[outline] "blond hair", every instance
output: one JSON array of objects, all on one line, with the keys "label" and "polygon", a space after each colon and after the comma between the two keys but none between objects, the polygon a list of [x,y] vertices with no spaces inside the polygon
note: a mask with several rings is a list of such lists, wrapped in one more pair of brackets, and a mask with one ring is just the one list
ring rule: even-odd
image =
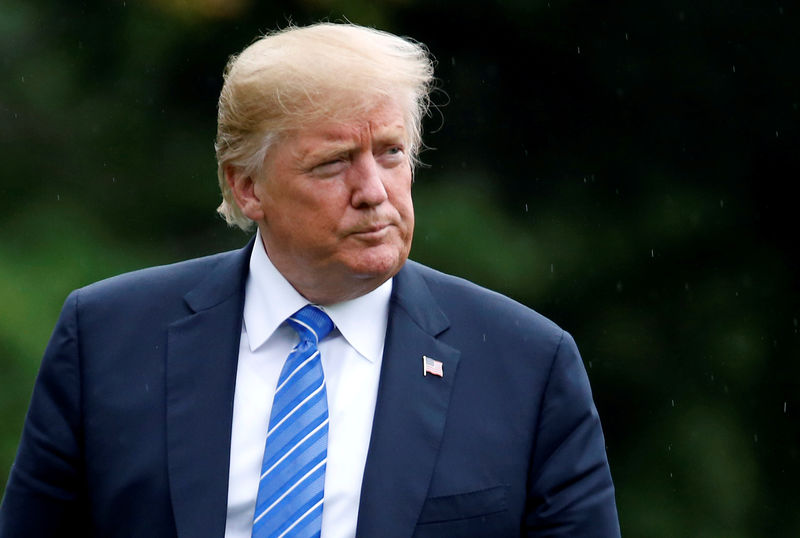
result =
[{"label": "blond hair", "polygon": [[408,150],[413,167],[421,145],[421,122],[429,106],[429,95],[433,78],[433,63],[423,45],[388,33],[351,24],[321,23],[305,27],[292,27],[261,37],[228,62],[218,105],[218,127],[215,147],[218,166],[218,177],[223,199],[218,211],[228,223],[246,230],[253,224],[238,207],[226,179],[225,169],[230,166],[255,179],[259,176],[269,148],[282,133],[325,119],[343,119],[367,112],[387,99],[396,102],[404,111]]}]

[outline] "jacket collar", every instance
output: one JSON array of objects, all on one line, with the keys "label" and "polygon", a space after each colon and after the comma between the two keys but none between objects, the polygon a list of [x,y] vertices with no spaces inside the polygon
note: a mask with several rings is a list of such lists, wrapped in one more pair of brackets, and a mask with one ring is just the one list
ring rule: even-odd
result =
[{"label": "jacket collar", "polygon": [[[408,262],[395,278],[391,302],[384,355],[369,450],[363,480],[356,536],[408,537],[412,535],[426,496],[440,446],[460,355],[460,351],[438,339],[449,327],[448,319],[432,295],[418,264]],[[443,376],[423,375],[423,360],[426,356],[442,363]]]},{"label": "jacket collar", "polygon": [[[182,538],[224,535],[227,510],[227,494],[233,402],[245,285],[253,239],[243,249],[222,256],[204,279],[183,298],[193,313],[169,326],[166,377],[168,473],[177,535]],[[357,536],[408,536],[412,534],[428,490],[442,436],[460,352],[438,339],[449,327],[448,319],[432,295],[418,264],[409,261],[394,279],[380,381],[369,451],[365,468],[358,519]],[[444,376],[423,375],[423,355],[442,363]]]},{"label": "jacket collar", "polygon": [[183,297],[192,314],[173,322],[168,329],[166,376],[166,412],[167,460],[170,491],[178,538],[222,536],[225,528],[233,403],[245,284],[250,253],[253,245],[252,239],[243,249],[218,256],[218,260],[198,285]]}]

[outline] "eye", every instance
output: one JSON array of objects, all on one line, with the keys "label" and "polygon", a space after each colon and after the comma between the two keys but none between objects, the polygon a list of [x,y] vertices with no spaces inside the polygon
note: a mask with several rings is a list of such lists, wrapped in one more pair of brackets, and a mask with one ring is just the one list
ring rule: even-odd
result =
[{"label": "eye", "polygon": [[405,153],[404,152],[404,148],[401,146],[392,146],[387,149],[387,153],[391,155],[396,155]]},{"label": "eye", "polygon": [[341,158],[330,160],[314,166],[311,170],[314,176],[323,177],[328,177],[336,175],[344,170],[347,164],[345,160]]},{"label": "eye", "polygon": [[383,152],[378,158],[391,165],[401,164],[405,159],[405,149],[403,145],[395,145],[387,146]]}]

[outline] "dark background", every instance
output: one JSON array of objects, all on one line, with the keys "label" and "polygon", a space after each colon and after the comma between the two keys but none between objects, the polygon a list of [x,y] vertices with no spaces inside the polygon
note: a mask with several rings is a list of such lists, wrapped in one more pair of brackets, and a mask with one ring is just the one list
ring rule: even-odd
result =
[{"label": "dark background", "polygon": [[213,211],[219,201],[213,152],[217,100],[224,62],[262,32],[293,23],[346,19],[415,38],[428,46],[437,59],[438,108],[426,122],[427,146],[414,188],[417,224],[413,258],[509,294],[570,330],[581,348],[605,429],[623,531],[626,536],[800,536],[800,426],[797,213],[794,183],[800,178],[800,54],[798,5],[774,0],[631,1],[293,1],[217,0],[83,1],[5,0],[0,7],[0,366],[0,483],[5,483],[42,351],[68,291],[119,272],[242,246],[248,235],[227,228]]}]

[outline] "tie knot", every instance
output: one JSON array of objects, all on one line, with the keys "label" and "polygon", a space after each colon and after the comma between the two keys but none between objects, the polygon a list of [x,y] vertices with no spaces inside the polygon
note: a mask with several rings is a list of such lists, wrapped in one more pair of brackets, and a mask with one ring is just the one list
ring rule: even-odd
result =
[{"label": "tie knot", "polygon": [[287,319],[290,326],[297,332],[300,337],[301,341],[308,341],[312,342],[316,345],[330,333],[335,326],[329,316],[319,308],[313,305],[307,305],[301,309]]}]

